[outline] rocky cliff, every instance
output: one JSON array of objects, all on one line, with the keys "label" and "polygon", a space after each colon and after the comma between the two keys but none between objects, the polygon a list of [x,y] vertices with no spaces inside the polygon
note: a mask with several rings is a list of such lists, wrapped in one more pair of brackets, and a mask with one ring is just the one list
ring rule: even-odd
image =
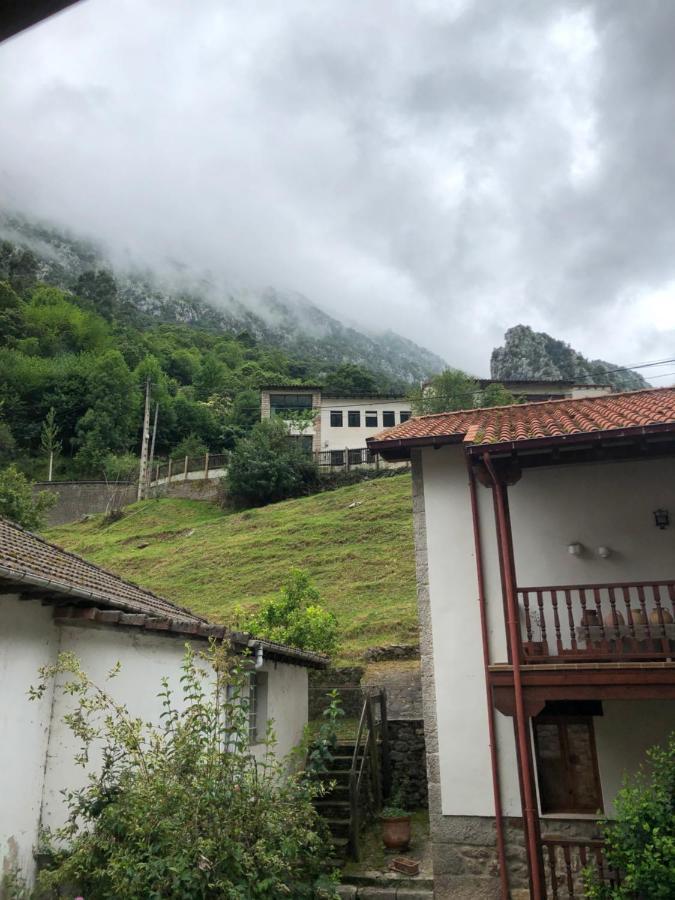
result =
[{"label": "rocky cliff", "polygon": [[622,369],[615,364],[602,360],[589,360],[569,345],[543,332],[534,332],[529,326],[517,325],[506,331],[504,345],[493,350],[491,358],[491,378],[502,380],[566,380],[590,384],[611,384],[615,390],[624,391],[651,387],[638,372]]}]

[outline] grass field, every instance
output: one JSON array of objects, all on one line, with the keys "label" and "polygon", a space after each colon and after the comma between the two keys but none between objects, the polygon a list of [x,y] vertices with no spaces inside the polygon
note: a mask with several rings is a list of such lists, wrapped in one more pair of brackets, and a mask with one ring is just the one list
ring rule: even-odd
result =
[{"label": "grass field", "polygon": [[341,662],[356,661],[367,647],[395,642],[417,643],[410,475],[402,474],[241,513],[227,513],[207,502],[180,500],[149,500],[126,508],[123,519],[105,526],[100,517],[48,530],[45,537],[120,575],[219,622],[229,623],[237,605],[250,611],[276,592],[292,566],[308,570],[320,592],[323,604],[337,615],[342,635]]}]

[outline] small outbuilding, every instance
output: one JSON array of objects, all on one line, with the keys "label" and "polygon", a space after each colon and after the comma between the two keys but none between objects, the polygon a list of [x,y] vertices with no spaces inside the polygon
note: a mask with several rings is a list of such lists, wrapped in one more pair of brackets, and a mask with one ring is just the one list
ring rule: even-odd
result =
[{"label": "small outbuilding", "polygon": [[212,638],[229,640],[236,651],[251,652],[258,664],[251,674],[249,713],[254,754],[259,740],[262,753],[267,721],[273,720],[278,742],[276,752],[283,757],[300,741],[308,716],[308,668],[325,668],[328,660],[320,655],[234,633],[46,541],[0,517],[0,873],[17,869],[30,883],[35,872],[34,858],[40,826],[61,826],[66,814],[60,791],[81,784],[84,772],[73,762],[77,745],[62,720],[68,700],[58,691],[50,690],[38,701],[29,700],[29,687],[37,683],[39,667],[55,663],[60,652],[73,651],[90,677],[101,683],[118,661],[122,668],[113,685],[116,699],[146,721],[159,721],[161,707],[158,693],[163,675],[177,684],[187,641],[198,651]]}]

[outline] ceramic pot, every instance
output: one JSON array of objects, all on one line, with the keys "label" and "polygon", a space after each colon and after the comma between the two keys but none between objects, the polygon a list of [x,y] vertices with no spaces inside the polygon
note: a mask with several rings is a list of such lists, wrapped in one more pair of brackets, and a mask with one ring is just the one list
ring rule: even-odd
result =
[{"label": "ceramic pot", "polygon": [[638,608],[632,608],[631,611],[633,623],[635,625],[640,625],[638,626],[646,625],[647,621],[646,617],[642,610]]},{"label": "ceramic pot", "polygon": [[385,847],[392,850],[406,850],[409,846],[411,835],[411,816],[401,816],[399,817],[382,817],[382,836]]},{"label": "ceramic pot", "polygon": [[615,623],[614,614],[610,611],[603,616],[603,623],[605,627],[612,628],[621,626],[625,626],[625,619],[622,613],[617,610],[615,616],[616,614],[616,626]]},{"label": "ceramic pot", "polygon": [[[649,620],[652,625],[661,625],[661,619],[659,615],[659,611],[656,609],[652,609],[649,615]],[[673,616],[667,609],[661,609],[662,620],[664,624],[673,624]]]}]

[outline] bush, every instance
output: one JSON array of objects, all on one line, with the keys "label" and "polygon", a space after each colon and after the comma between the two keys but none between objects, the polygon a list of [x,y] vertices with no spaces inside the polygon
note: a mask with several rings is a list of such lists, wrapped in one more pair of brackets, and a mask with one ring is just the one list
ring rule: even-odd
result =
[{"label": "bush", "polygon": [[28,529],[35,530],[44,526],[44,515],[57,501],[57,495],[45,490],[33,495],[31,482],[13,465],[0,472],[0,515],[5,517]]},{"label": "bush", "polygon": [[641,769],[632,779],[627,779],[615,801],[616,816],[612,821],[606,820],[601,824],[606,846],[606,859],[609,866],[621,874],[622,886],[611,887],[600,882],[594,868],[585,870],[586,896],[591,900],[618,900],[622,898],[648,898],[652,900],[666,900],[675,896],[675,731],[666,748],[654,747],[647,753],[649,764],[648,770]]},{"label": "bush", "polygon": [[248,436],[238,440],[230,458],[225,484],[227,502],[239,508],[260,506],[309,493],[315,488],[318,478],[317,466],[307,452],[302,449],[299,441],[290,436],[287,426],[277,417],[256,424]]},{"label": "bush", "polygon": [[307,573],[299,569],[293,569],[279,593],[278,597],[270,601],[246,624],[246,628],[259,636],[302,649],[330,654],[334,652],[338,643],[338,629],[336,617],[319,604],[319,593],[312,584]]},{"label": "bush", "polygon": [[103,744],[103,766],[99,775],[91,775],[84,789],[64,792],[70,815],[67,824],[46,839],[51,842],[52,865],[40,874],[40,890],[67,890],[92,898],[191,900],[217,898],[314,898],[335,896],[335,879],[325,865],[330,853],[323,826],[311,802],[322,790],[303,774],[290,774],[287,764],[274,758],[271,728],[260,763],[250,753],[248,727],[248,673],[240,658],[229,656],[224,646],[212,643],[202,667],[188,647],[184,660],[180,701],[176,703],[165,678],[159,695],[163,704],[162,727],[152,727],[133,717],[102,688],[92,683],[72,654],[62,654],[57,665],[43,668],[32,697],[41,697],[52,677],[66,675],[64,690],[74,696],[75,707],[65,720],[84,748],[77,760],[86,765],[91,744]]}]

